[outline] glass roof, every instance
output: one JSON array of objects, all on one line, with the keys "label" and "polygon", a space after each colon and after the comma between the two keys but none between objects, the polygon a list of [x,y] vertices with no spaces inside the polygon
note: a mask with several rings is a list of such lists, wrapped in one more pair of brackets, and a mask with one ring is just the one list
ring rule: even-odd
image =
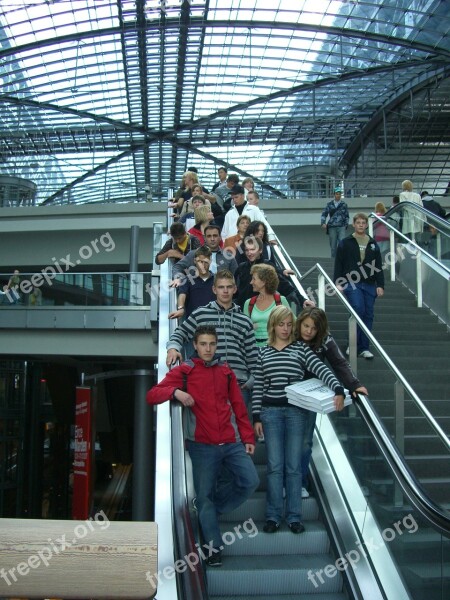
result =
[{"label": "glass roof", "polygon": [[444,192],[450,180],[450,3],[445,0],[44,0],[0,0],[0,174],[32,179],[37,185],[37,204],[166,200],[170,189],[177,187],[185,168],[196,165],[203,186],[212,187],[220,164],[243,177],[253,176],[263,197],[285,197],[295,194],[297,173],[317,171],[332,181],[344,181],[348,193],[391,195],[399,191],[401,181],[407,178],[437,194]]}]

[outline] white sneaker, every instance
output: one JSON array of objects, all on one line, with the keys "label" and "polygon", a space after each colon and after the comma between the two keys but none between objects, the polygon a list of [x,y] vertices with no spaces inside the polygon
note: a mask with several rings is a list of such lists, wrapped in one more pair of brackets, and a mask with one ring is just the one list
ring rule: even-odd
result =
[{"label": "white sneaker", "polygon": [[350,352],[350,350],[348,346],[345,352],[346,356],[349,356]]},{"label": "white sneaker", "polygon": [[301,497],[304,498],[308,498],[310,495],[308,491],[307,492],[306,488],[302,487],[302,492]]},{"label": "white sneaker", "polygon": [[374,357],[374,356],[369,350],[365,350],[360,353],[359,356],[364,358],[367,359],[373,359]]}]

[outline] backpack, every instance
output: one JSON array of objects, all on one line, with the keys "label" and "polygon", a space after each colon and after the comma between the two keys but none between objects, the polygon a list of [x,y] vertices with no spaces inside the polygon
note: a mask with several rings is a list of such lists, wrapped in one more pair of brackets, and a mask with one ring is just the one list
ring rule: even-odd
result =
[{"label": "backpack", "polygon": [[[248,308],[249,314],[250,318],[252,313],[253,309],[253,308],[256,303],[258,296],[253,296],[250,300]],[[281,299],[281,295],[277,292],[273,294],[276,305],[278,306],[282,304]]]}]

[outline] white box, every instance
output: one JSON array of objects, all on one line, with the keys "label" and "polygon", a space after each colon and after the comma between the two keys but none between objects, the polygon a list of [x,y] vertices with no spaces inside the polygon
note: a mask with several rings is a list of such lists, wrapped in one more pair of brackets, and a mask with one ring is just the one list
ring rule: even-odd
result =
[{"label": "white box", "polygon": [[[319,379],[315,378],[311,378],[285,387],[285,390],[289,403],[306,409],[314,412],[323,413],[328,413],[335,410],[334,403],[334,399],[335,393]],[[352,403],[352,399],[349,394],[348,390],[344,390],[346,394],[344,402],[344,407]]]}]

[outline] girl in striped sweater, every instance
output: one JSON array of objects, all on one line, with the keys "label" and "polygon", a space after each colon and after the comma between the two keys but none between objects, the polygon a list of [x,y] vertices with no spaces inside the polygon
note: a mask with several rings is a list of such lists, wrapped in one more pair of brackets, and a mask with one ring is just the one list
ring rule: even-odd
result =
[{"label": "girl in striped sweater", "polygon": [[296,534],[304,532],[302,520],[302,474],[301,463],[307,414],[306,410],[288,403],[284,387],[304,379],[306,371],[313,373],[335,392],[334,402],[337,410],[342,410],[344,401],[344,389],[328,368],[306,344],[295,341],[294,332],[295,317],[291,310],[284,306],[278,306],[272,311],[268,323],[268,345],[260,349],[253,393],[252,411],[255,433],[259,438],[264,434],[267,453],[267,496],[265,533],[273,533],[277,531],[283,517],[283,481],[286,489],[286,504],[285,519],[291,531]]}]

